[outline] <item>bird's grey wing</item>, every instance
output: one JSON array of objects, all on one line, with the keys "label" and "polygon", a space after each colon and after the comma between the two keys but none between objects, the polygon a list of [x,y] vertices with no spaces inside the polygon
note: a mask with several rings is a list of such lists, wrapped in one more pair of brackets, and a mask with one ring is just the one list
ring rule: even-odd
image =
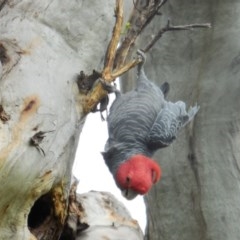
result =
[{"label": "bird's grey wing", "polygon": [[185,103],[184,103],[180,101],[176,103],[167,102],[163,108],[159,113],[147,137],[147,139],[148,147],[152,150],[156,150],[160,148],[166,147],[172,143],[176,137],[179,130],[183,127],[190,121],[191,121],[194,116],[197,112],[199,108],[198,106],[193,107],[192,109],[192,106],[188,112],[187,113]]}]

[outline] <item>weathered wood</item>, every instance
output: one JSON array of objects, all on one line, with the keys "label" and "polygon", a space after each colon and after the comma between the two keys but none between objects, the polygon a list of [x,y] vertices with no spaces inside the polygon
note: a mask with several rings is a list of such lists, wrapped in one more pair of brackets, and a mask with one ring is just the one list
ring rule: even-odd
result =
[{"label": "weathered wood", "polygon": [[60,240],[69,239],[83,240],[100,239],[116,240],[120,239],[143,240],[143,234],[141,230],[137,221],[132,219],[129,213],[122,203],[117,200],[112,194],[105,192],[100,192],[92,191],[84,194],[80,194],[76,195],[74,189],[77,186],[73,184],[72,190],[70,195],[69,214]]},{"label": "weathered wood", "polygon": [[0,1],[0,91],[0,197],[0,239],[15,239],[19,240],[36,239],[58,239],[66,216],[68,196],[73,162],[80,132],[84,121],[82,110],[83,101],[79,92],[75,79],[80,70],[91,71],[102,63],[101,59],[104,54],[114,21],[113,13],[114,1],[47,1],[13,0],[15,1]]}]

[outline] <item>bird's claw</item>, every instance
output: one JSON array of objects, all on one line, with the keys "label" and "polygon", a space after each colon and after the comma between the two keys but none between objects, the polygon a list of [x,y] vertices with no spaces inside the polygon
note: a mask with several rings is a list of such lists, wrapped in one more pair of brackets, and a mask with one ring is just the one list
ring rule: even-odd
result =
[{"label": "bird's claw", "polygon": [[115,93],[117,97],[120,93],[120,92],[117,88],[115,83],[112,83],[115,85],[113,85],[109,83],[108,83],[102,79],[100,79],[100,81],[104,89],[105,90],[109,93]]},{"label": "bird's claw", "polygon": [[144,52],[145,51],[143,51],[139,49],[137,51],[137,56],[139,60],[142,64],[144,64],[146,60],[146,56]]},{"label": "bird's claw", "polygon": [[112,93],[116,91],[117,89],[116,88],[116,84],[112,85],[110,85],[112,84],[105,81],[102,79],[100,79],[100,81],[104,89],[105,90],[109,93]]}]

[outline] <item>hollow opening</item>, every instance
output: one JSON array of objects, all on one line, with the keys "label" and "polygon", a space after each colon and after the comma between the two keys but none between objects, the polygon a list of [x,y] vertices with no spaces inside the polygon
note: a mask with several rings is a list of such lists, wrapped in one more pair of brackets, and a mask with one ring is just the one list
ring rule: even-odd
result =
[{"label": "hollow opening", "polygon": [[49,194],[47,194],[42,196],[34,203],[34,204],[32,207],[28,216],[28,226],[30,229],[34,229],[39,227],[40,226],[51,216],[53,203]]},{"label": "hollow opening", "polygon": [[42,196],[38,199],[35,202],[30,211],[28,215],[27,224],[28,222],[28,228],[32,235],[34,235],[36,239],[43,239],[43,235],[45,239],[59,239],[60,235],[62,231],[62,224],[58,216],[56,216],[55,208],[57,203],[52,199],[54,199],[53,194],[53,189],[51,189],[48,193]]}]

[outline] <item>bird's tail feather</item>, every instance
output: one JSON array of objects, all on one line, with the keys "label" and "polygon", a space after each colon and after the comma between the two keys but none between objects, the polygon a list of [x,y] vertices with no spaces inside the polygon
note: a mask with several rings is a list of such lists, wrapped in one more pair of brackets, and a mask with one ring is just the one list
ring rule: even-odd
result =
[{"label": "bird's tail feather", "polygon": [[188,111],[186,109],[186,104],[184,102],[180,101],[179,101],[174,104],[169,104],[168,107],[172,109],[173,112],[179,116],[179,121],[181,118],[182,126],[183,127],[191,121],[197,113],[201,107],[196,104],[193,108],[191,105]]}]

